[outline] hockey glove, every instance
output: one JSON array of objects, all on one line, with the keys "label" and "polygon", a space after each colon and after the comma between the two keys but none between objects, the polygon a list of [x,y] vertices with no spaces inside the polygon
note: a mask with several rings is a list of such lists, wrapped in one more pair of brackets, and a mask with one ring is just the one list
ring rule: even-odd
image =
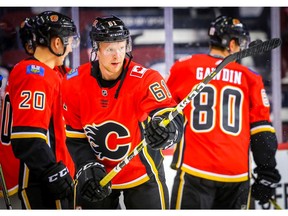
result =
[{"label": "hockey glove", "polygon": [[266,203],[271,199],[274,194],[275,196],[275,188],[277,187],[277,183],[280,181],[281,177],[277,169],[276,169],[273,171],[267,171],[269,170],[261,171],[257,171],[257,167],[255,170],[255,174],[256,173],[258,172],[258,176],[252,186],[252,188],[251,195],[256,199],[254,200],[259,200],[259,204],[262,205]]},{"label": "hockey glove", "polygon": [[145,130],[145,139],[148,145],[154,149],[167,149],[173,145],[179,142],[182,136],[183,132],[183,120],[184,122],[183,115],[179,114],[165,127],[160,126],[159,123],[166,117],[168,117],[169,113],[170,112],[167,112],[163,114],[165,115],[158,115],[154,116],[148,124]]},{"label": "hockey glove", "polygon": [[70,198],[73,196],[73,179],[72,179],[66,166],[60,161],[45,171],[44,172],[41,177],[42,181],[46,186],[48,190],[51,195],[55,200],[59,199]]},{"label": "hockey glove", "polygon": [[110,182],[103,187],[100,184],[100,180],[104,177],[106,176],[106,172],[104,166],[98,162],[94,161],[90,162],[89,162],[80,168],[76,175],[76,179],[78,180],[77,190],[83,198],[84,199],[91,202],[96,202],[102,200],[108,196],[109,196],[112,191],[111,188],[111,182]]}]

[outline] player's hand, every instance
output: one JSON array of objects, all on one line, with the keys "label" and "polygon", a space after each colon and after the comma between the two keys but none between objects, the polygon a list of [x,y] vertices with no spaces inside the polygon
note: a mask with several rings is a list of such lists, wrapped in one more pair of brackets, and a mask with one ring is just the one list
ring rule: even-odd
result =
[{"label": "player's hand", "polygon": [[277,187],[277,183],[280,181],[281,177],[278,171],[276,169],[272,171],[264,170],[266,171],[260,171],[258,172],[258,176],[252,186],[252,188],[251,195],[256,199],[254,200],[259,200],[259,204],[262,205],[269,202],[269,201],[275,193],[275,188]]},{"label": "player's hand", "polygon": [[45,171],[44,172],[41,177],[42,181],[45,185],[47,188],[49,192],[55,200],[59,199],[70,198],[73,196],[73,180],[69,173],[69,172],[66,166],[60,161]]},{"label": "player's hand", "polygon": [[166,149],[170,147],[176,143],[180,141],[183,131],[183,116],[179,114],[165,127],[160,126],[159,123],[170,113],[166,113],[166,115],[157,115],[153,117],[146,127],[145,132],[145,139],[148,145],[154,149]]},{"label": "player's hand", "polygon": [[102,200],[108,196],[109,196],[112,191],[111,188],[111,182],[110,182],[103,187],[100,184],[101,179],[106,176],[106,171],[104,167],[101,163],[94,161],[90,161],[92,162],[88,162],[84,165],[77,171],[76,178],[78,180],[77,189],[81,196],[86,200],[92,202],[96,202]]}]

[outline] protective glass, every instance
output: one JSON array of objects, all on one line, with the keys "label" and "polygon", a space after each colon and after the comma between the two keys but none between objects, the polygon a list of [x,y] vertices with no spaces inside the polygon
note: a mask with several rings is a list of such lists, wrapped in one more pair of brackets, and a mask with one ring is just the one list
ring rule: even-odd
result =
[{"label": "protective glass", "polygon": [[117,54],[124,55],[126,54],[126,41],[121,41],[123,42],[115,43],[109,43],[108,47],[102,48],[98,51],[102,50],[100,51],[105,55],[113,55]]},{"label": "protective glass", "polygon": [[238,38],[238,42],[240,47],[240,51],[241,50],[248,48],[250,41],[250,37],[248,36],[245,36]]},{"label": "protective glass", "polygon": [[73,35],[72,46],[73,49],[78,47],[80,43],[80,36],[79,35],[75,35],[74,37]]},{"label": "protective glass", "polygon": [[80,43],[80,36],[78,35],[73,35],[75,36],[64,37],[63,39],[65,47],[66,46],[69,44],[71,44],[72,49],[74,49],[78,47]]}]

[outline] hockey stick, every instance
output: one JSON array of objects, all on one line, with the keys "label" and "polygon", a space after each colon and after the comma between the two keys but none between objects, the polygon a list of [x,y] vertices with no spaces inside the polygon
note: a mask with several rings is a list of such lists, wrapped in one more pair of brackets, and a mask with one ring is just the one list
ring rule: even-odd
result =
[{"label": "hockey stick", "polygon": [[269,202],[273,205],[276,210],[282,210],[282,209],[277,203],[275,199],[269,199]]},{"label": "hockey stick", "polygon": [[[228,64],[236,60],[239,60],[246,57],[255,55],[259,55],[271,50],[280,46],[282,42],[280,38],[274,38],[263,42],[261,41],[251,47],[248,48],[230,55],[223,59],[223,60],[216,68],[212,73],[208,75],[194,88],[192,90],[174,109],[170,112],[168,118],[162,120],[159,124],[164,127],[168,125],[170,121],[172,121],[191,101],[222,69]],[[131,152],[119,163],[100,181],[100,185],[103,187],[116,176],[116,174],[134,158],[147,144],[144,138],[134,149],[132,152]]]},{"label": "hockey stick", "polygon": [[0,183],[2,190],[4,199],[7,209],[12,209],[12,207],[9,197],[8,191],[6,186],[3,172],[1,164],[0,165]]}]

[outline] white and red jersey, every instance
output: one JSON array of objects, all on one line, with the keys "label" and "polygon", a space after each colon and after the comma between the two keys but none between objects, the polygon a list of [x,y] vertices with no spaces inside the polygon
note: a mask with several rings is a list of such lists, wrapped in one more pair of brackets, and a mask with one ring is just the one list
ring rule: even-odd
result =
[{"label": "white and red jersey", "polygon": [[[184,136],[175,153],[172,166],[179,168],[192,175],[212,180],[227,182],[236,182],[248,180],[249,162],[249,154],[250,136],[252,130],[256,133],[260,131],[274,131],[273,127],[265,123],[270,122],[270,105],[263,85],[262,78],[260,75],[237,63],[233,62],[224,67],[186,107],[185,106],[184,113],[186,120]],[[205,54],[197,54],[176,62],[171,69],[167,84],[173,96],[177,103],[184,99],[194,87],[198,84],[209,74],[213,71],[222,60]],[[250,125],[257,122],[264,122],[256,127],[250,130]]]},{"label": "white and red jersey", "polygon": [[[157,109],[168,107],[173,107],[176,105],[170,94],[162,77],[158,72],[144,67],[133,62],[131,62],[117,98],[115,96],[121,80],[118,80],[112,87],[101,87],[95,71],[91,70],[91,63],[84,64],[72,72],[67,74],[63,81],[63,92],[64,114],[67,126],[66,132],[68,148],[70,140],[75,146],[76,138],[83,139],[79,143],[73,159],[79,169],[81,164],[88,160],[91,155],[105,165],[107,173],[120,162],[144,139],[141,123],[146,120],[150,112]],[[148,174],[157,172],[157,163],[155,157],[158,157],[158,162],[164,160],[160,151],[155,151],[145,147],[143,151],[129,162],[112,180],[112,188],[129,188],[143,183],[149,179]],[[89,146],[87,154],[83,152],[84,146]]]}]

